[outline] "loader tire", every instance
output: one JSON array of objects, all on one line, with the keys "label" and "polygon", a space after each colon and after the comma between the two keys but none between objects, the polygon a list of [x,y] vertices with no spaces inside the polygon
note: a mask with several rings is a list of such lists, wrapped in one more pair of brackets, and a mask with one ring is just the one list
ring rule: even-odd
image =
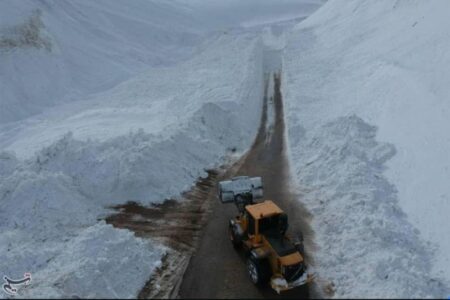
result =
[{"label": "loader tire", "polygon": [[242,246],[242,240],[236,234],[234,227],[230,225],[228,230],[230,241],[231,241],[234,248],[237,249],[241,248]]},{"label": "loader tire", "polygon": [[267,283],[271,276],[271,271],[269,263],[266,259],[257,259],[250,255],[248,259],[247,260],[247,271],[251,281],[256,285],[263,285]]}]

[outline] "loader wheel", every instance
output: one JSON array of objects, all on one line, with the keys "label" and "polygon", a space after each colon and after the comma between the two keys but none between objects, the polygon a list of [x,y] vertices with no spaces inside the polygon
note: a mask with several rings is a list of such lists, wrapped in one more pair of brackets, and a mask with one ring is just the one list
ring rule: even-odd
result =
[{"label": "loader wheel", "polygon": [[233,247],[237,249],[241,247],[242,245],[242,240],[236,236],[236,234],[233,226],[230,225],[229,228],[229,236],[230,240],[232,243]]},{"label": "loader wheel", "polygon": [[247,270],[250,278],[252,282],[256,285],[262,285],[267,283],[270,278],[271,274],[271,271],[270,266],[267,260],[266,259],[262,260],[255,259],[254,257],[250,256],[247,261]]}]

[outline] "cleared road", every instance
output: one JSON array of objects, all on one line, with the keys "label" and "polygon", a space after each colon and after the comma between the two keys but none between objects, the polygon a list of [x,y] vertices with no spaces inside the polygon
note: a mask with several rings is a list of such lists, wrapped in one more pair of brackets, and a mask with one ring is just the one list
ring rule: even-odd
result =
[{"label": "cleared road", "polygon": [[[183,278],[179,292],[179,297],[184,298],[270,298],[281,297],[269,288],[258,288],[251,283],[246,272],[245,258],[242,253],[235,251],[228,238],[227,230],[228,220],[238,213],[234,204],[221,204],[216,196],[215,187],[211,187],[215,192],[209,193],[208,199],[211,211],[198,243]],[[286,147],[284,135],[285,129],[280,74],[267,75],[261,123],[257,136],[251,150],[218,179],[241,175],[258,176],[262,177],[265,190],[265,199],[272,199],[284,210],[288,213],[290,226],[289,232],[295,234],[295,232],[302,231],[305,237],[306,251],[310,251],[312,243],[312,232],[308,224],[309,215],[297,200],[298,198],[289,187],[289,166],[285,151]],[[309,287],[305,286],[280,295],[284,298],[307,298],[311,296]],[[307,264],[310,260],[307,255]]]}]

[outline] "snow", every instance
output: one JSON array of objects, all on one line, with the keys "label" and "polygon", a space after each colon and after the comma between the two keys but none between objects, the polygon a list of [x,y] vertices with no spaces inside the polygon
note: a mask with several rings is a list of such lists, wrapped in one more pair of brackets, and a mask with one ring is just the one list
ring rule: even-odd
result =
[{"label": "snow", "polygon": [[209,28],[225,29],[234,28],[238,26],[246,30],[252,29],[252,27],[270,26],[282,22],[302,19],[308,16],[313,12],[326,1],[324,0],[303,0],[299,1],[293,0],[280,0],[276,1],[270,0],[229,0],[225,1],[219,0],[177,0],[183,3],[196,6],[194,12],[201,20],[208,16],[206,23]]},{"label": "snow", "polygon": [[293,164],[292,173],[303,193],[302,200],[314,216],[315,243],[321,247],[316,254],[316,269],[323,280],[333,282],[336,287],[335,297],[447,297],[450,293],[450,227],[446,226],[450,209],[449,161],[450,140],[446,129],[450,127],[448,115],[449,78],[450,48],[448,12],[450,3],[443,1],[329,1],[310,17],[295,27],[288,39],[283,62],[284,69],[283,88],[286,104],[290,160]]},{"label": "snow", "polygon": [[[245,120],[248,124],[238,124],[240,129],[232,139],[241,139],[240,134],[249,134],[257,124],[261,91],[256,88],[261,86],[259,81],[262,77],[260,69],[261,54],[258,54],[258,40],[252,35],[232,36],[220,35],[210,39],[207,47],[192,59],[172,67],[153,68],[120,84],[109,90],[72,103],[60,105],[43,113],[21,122],[19,126],[7,124],[2,133],[1,145],[5,150],[14,151],[21,158],[31,157],[37,150],[47,146],[66,133],[72,131],[75,137],[82,140],[93,139],[101,141],[142,129],[149,134],[157,135],[164,131],[164,137],[172,135],[188,126],[199,126],[190,121],[193,118],[219,110],[234,111],[236,107],[250,111]],[[226,54],[238,50],[242,51],[242,55],[234,59],[227,58]],[[234,83],[235,78],[244,78],[241,82]],[[248,97],[248,103],[239,101]],[[233,120],[227,113],[220,118],[226,117]],[[210,130],[228,130],[217,127]]]},{"label": "snow", "polygon": [[124,3],[119,1],[0,1],[0,8],[0,246],[0,270],[4,275],[20,278],[25,271],[32,273],[33,283],[19,291],[19,296],[44,298],[85,297],[135,298],[144,284],[159,265],[166,249],[156,241],[137,238],[131,232],[116,229],[98,220],[110,212],[106,207],[131,200],[147,205],[172,197],[179,198],[180,193],[190,188],[198,177],[207,175],[203,170],[225,162],[231,152],[241,154],[248,149],[259,125],[263,88],[263,73],[264,39],[261,33],[261,19],[286,22],[303,17],[317,7],[320,1],[305,1],[304,7],[293,1],[284,1],[284,8],[274,10],[273,2],[261,0],[257,15],[252,9],[256,2],[250,5],[230,1],[225,7],[219,2],[203,6],[203,2],[142,0]]},{"label": "snow", "polygon": [[[114,229],[103,222],[98,223],[96,217],[102,209],[101,205],[82,191],[77,181],[68,174],[43,169],[43,157],[49,163],[49,156],[40,155],[39,160],[25,163],[17,160],[13,155],[3,152],[1,156],[2,173],[0,180],[1,201],[0,268],[4,274],[13,278],[21,278],[24,269],[33,274],[33,283],[24,290],[20,289],[20,295],[26,297],[69,297],[73,295],[84,297],[135,297],[155,268],[159,265],[161,255],[165,252],[164,248],[134,237],[130,231]],[[60,141],[53,149],[54,153],[65,150]]]},{"label": "snow", "polygon": [[40,11],[40,21],[36,35],[49,44],[50,49],[41,48],[37,49],[31,45],[12,48],[4,46],[0,48],[1,53],[0,60],[0,87],[2,94],[0,101],[0,124],[19,120],[43,111],[47,108],[63,103],[72,102],[92,93],[105,90],[151,67],[176,62],[190,56],[199,39],[197,26],[194,19],[190,17],[188,8],[171,2],[139,0],[125,6],[123,2],[102,0],[98,1],[80,0],[75,4],[71,1],[38,1],[26,0],[24,1],[1,1],[0,8],[2,15],[0,19],[0,41],[9,38],[19,39],[25,33],[14,34],[14,29],[28,23],[32,15]]},{"label": "snow", "polygon": [[[79,239],[83,228],[96,224],[96,217],[105,213],[104,206],[132,200],[145,204],[160,202],[190,188],[198,176],[205,176],[204,168],[212,167],[223,161],[232,147],[241,152],[248,148],[256,131],[259,119],[262,88],[261,64],[258,53],[258,39],[237,38],[234,43],[227,41],[226,45],[239,48],[242,60],[225,62],[220,59],[222,53],[212,44],[214,56],[209,60],[206,52],[195,69],[188,63],[186,67],[157,69],[122,84],[94,100],[99,105],[81,105],[79,110],[73,110],[64,106],[55,108],[64,114],[50,112],[48,117],[39,115],[21,123],[21,131],[13,130],[16,135],[2,141],[13,141],[2,155],[2,162],[6,167],[0,184],[2,236],[11,230],[18,240],[29,240],[33,247],[40,249],[22,265],[22,243],[0,253],[8,253],[8,271],[25,269],[40,274],[54,274],[56,285],[49,281],[40,285],[31,284],[29,295],[63,297],[70,296],[80,286],[79,296],[135,297],[153,269],[139,270],[140,281],[132,285],[125,283],[126,289],[120,293],[112,288],[95,293],[89,286],[83,286],[84,281],[95,281],[98,286],[117,281],[113,278],[77,276],[91,270],[83,268],[75,272],[70,264],[56,270],[57,266],[42,264],[42,255],[56,256],[61,265],[78,248],[67,248],[66,242],[59,242],[71,233],[69,240]],[[134,272],[134,266],[116,256],[115,251],[122,248],[122,243],[108,245],[113,253],[104,253],[111,265],[119,264],[123,271],[122,277]],[[143,250],[143,245],[138,238],[132,251],[139,254],[136,259],[157,261],[162,251],[156,252],[150,248]],[[96,247],[97,239],[90,237],[80,249],[82,255],[91,256],[90,247]],[[115,270],[103,269],[103,258],[98,255],[92,268],[108,274]],[[45,251],[50,239],[55,239],[53,254]],[[107,225],[85,232],[85,235],[93,234]],[[110,233],[112,239],[121,239],[120,233]],[[29,127],[22,125],[30,121]],[[231,50],[221,45],[221,49]],[[212,83],[204,87],[205,82]]]},{"label": "snow", "polygon": [[[48,297],[52,298],[71,297],[103,298],[107,297],[122,298],[132,298],[137,297],[128,291],[139,291],[146,282],[152,271],[160,265],[160,257],[165,251],[163,247],[153,245],[141,239],[136,239],[132,233],[126,230],[115,229],[110,225],[101,222],[83,229],[78,233],[67,232],[64,239],[55,238],[46,236],[45,242],[37,244],[36,238],[30,235],[26,238],[21,234],[19,240],[16,230],[12,230],[5,233],[0,236],[2,248],[7,245],[12,248],[15,243],[20,244],[20,252],[6,252],[5,259],[0,264],[2,271],[12,277],[21,278],[20,269],[29,269],[32,273],[33,279],[32,284],[19,290],[20,297],[29,298],[39,298]],[[35,247],[39,244],[39,252]]]},{"label": "snow", "polygon": [[[450,47],[448,14],[450,3],[442,1],[407,1],[331,0],[287,34],[286,29],[310,15],[323,1],[266,0],[228,1],[173,0],[99,1],[0,1],[0,271],[16,279],[31,271],[34,282],[19,292],[22,297],[96,297],[135,298],[168,250],[156,241],[137,238],[129,231],[116,229],[98,220],[111,212],[106,207],[132,200],[146,205],[177,197],[209,169],[226,161],[228,156],[245,153],[252,141],[260,121],[264,71],[283,69],[283,89],[292,176],[303,193],[301,199],[314,216],[312,224],[319,249],[314,254],[319,283],[335,287],[334,297],[447,297],[450,293],[450,229],[447,215],[450,210],[448,111]],[[273,107],[269,104],[269,127],[273,120]]]}]

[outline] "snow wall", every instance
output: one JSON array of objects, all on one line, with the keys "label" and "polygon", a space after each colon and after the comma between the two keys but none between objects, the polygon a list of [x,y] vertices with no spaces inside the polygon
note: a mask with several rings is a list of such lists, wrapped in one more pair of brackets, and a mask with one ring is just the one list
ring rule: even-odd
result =
[{"label": "snow wall", "polygon": [[[189,189],[199,176],[206,176],[205,168],[215,167],[224,162],[230,153],[244,153],[252,143],[260,120],[263,85],[261,39],[256,33],[231,35],[221,32],[210,36],[206,43],[200,43],[191,57],[173,65],[169,63],[152,68],[119,84],[109,89],[73,103],[60,103],[56,106],[36,98],[39,109],[48,108],[41,114],[19,123],[10,123],[2,129],[2,150],[0,157],[0,271],[13,278],[21,278],[24,272],[32,272],[33,284],[21,290],[20,297],[103,297],[134,298],[157,266],[165,250],[158,244],[136,238],[128,230],[118,230],[96,219],[105,215],[107,206],[132,200],[146,205],[177,196],[183,191]],[[82,20],[92,20],[84,14],[94,13],[98,2],[58,2],[51,2],[49,8],[41,7],[41,20],[49,32],[59,26],[49,21],[65,10],[52,6],[67,5],[79,12]],[[2,53],[2,59],[13,59],[14,64],[20,63],[20,57],[46,56],[45,49],[18,48]],[[120,6],[108,5],[104,9],[121,20]],[[28,110],[13,117],[21,118],[36,111]],[[104,33],[82,27],[78,30],[88,29],[101,37]],[[59,44],[60,40],[54,35],[52,43]],[[32,56],[27,51],[37,51]],[[109,32],[118,33],[113,27]]]},{"label": "snow wall", "polygon": [[329,1],[311,16],[292,30],[284,57],[284,88],[292,173],[303,193],[301,199],[313,215],[312,223],[318,250],[314,253],[321,286],[328,291],[327,296],[345,297],[447,297],[450,293],[450,228],[447,223],[450,209],[450,193],[448,181],[450,173],[449,105],[450,85],[450,26],[448,17],[450,3],[446,1],[350,1]]}]

